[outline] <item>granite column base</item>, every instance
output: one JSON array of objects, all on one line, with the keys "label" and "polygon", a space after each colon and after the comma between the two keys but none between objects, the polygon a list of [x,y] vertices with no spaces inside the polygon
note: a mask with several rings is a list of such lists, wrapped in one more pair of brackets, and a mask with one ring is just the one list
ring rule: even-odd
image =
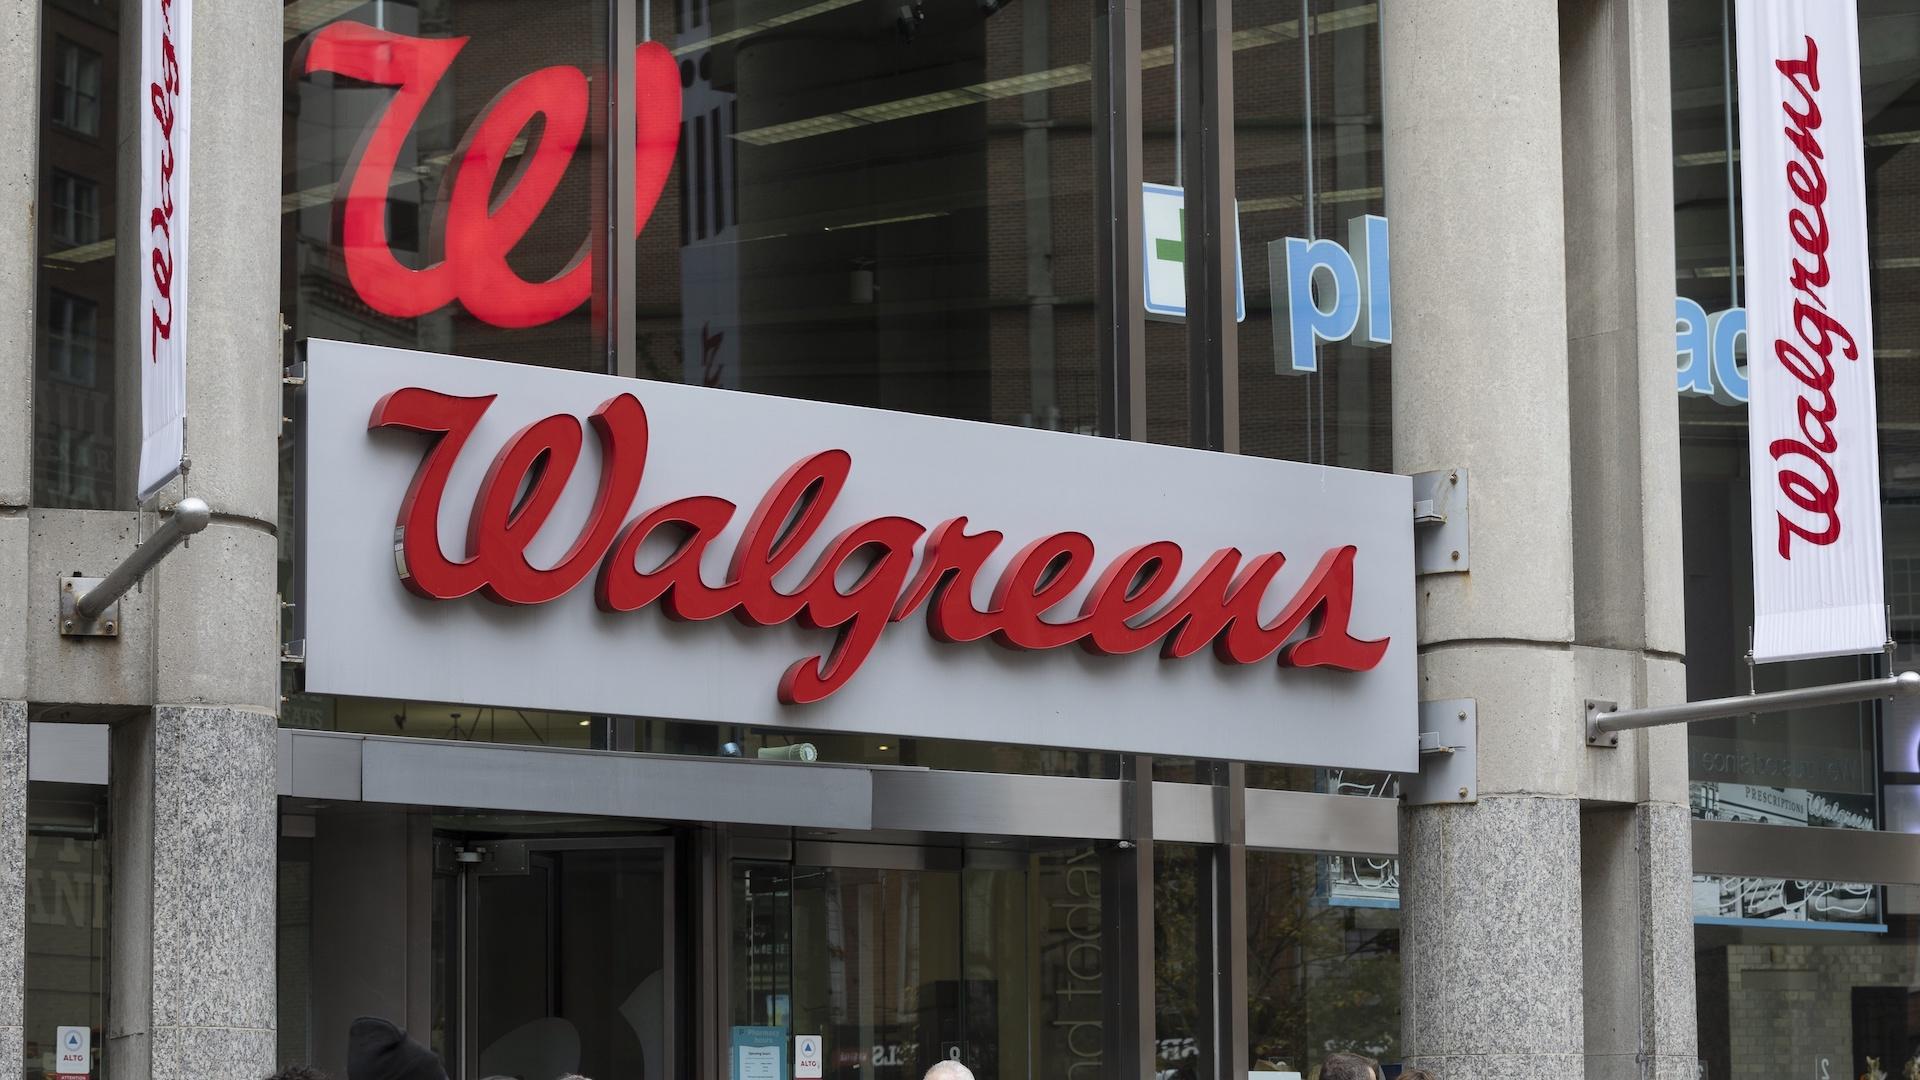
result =
[{"label": "granite column base", "polygon": [[20,1080],[23,1071],[26,907],[26,878],[28,711],[25,701],[0,701],[0,1080]]},{"label": "granite column base", "polygon": [[1403,811],[1402,941],[1404,1057],[1409,1068],[1428,1067],[1445,1080],[1495,1080],[1580,1075],[1583,1066],[1580,811],[1577,799],[1495,794],[1473,804],[1414,807]]},{"label": "granite column base", "polygon": [[168,1080],[263,1076],[275,1065],[275,1004],[277,836],[276,721],[272,714],[218,706],[159,706],[145,716],[116,727],[113,735],[111,801],[114,886],[110,966],[113,1000],[108,1052],[113,1075]]}]

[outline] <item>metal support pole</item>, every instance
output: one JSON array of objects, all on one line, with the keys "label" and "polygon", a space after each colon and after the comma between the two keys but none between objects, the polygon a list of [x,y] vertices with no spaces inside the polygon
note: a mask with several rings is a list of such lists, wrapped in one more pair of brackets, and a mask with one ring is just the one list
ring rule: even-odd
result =
[{"label": "metal support pole", "polygon": [[1188,346],[1189,445],[1232,453],[1240,449],[1237,332],[1239,238],[1235,211],[1231,0],[1176,0],[1185,7],[1190,32],[1176,46],[1183,54],[1183,142],[1187,166],[1184,188]]},{"label": "metal support pole", "polygon": [[637,154],[635,138],[638,106],[634,90],[638,23],[651,0],[622,0],[612,5],[612,54],[609,65],[610,85],[601,92],[608,128],[605,197],[599,201],[599,212],[605,215],[606,277],[601,293],[607,308],[601,321],[609,336],[607,352],[609,370],[615,375],[637,377],[636,339],[637,267],[636,238],[641,222],[636,221],[634,195]]},{"label": "metal support pole", "polygon": [[1101,877],[1104,968],[1103,1006],[1103,1075],[1123,1080],[1152,1080],[1157,1075],[1154,940],[1153,758],[1145,755],[1129,755],[1122,759],[1124,839],[1104,852]]},{"label": "metal support pole", "polygon": [[1096,166],[1097,266],[1101,267],[1096,294],[1097,359],[1099,376],[1098,423],[1100,435],[1128,439],[1145,438],[1146,422],[1142,184],[1144,169],[1141,117],[1140,0],[1105,0],[1096,9],[1094,47],[1094,141]]},{"label": "metal support pole", "polygon": [[1199,1013],[1209,1027],[1201,1040],[1199,1076],[1211,1080],[1241,1080],[1248,1075],[1250,1050],[1248,1033],[1245,808],[1245,765],[1238,762],[1212,765],[1218,843],[1204,851],[1199,874],[1198,935]]},{"label": "metal support pole", "polygon": [[1672,705],[1621,710],[1609,701],[1587,701],[1587,740],[1590,746],[1617,746],[1619,732],[1700,721],[1786,711],[1791,709],[1854,703],[1883,698],[1902,698],[1920,696],[1920,673],[1910,671],[1888,677],[1714,699]]},{"label": "metal support pole", "polygon": [[196,496],[180,500],[163,524],[104,578],[69,577],[62,580],[60,622],[61,634],[67,636],[118,636],[119,622],[115,606],[121,597],[177,546],[206,527],[212,517],[208,504]]}]

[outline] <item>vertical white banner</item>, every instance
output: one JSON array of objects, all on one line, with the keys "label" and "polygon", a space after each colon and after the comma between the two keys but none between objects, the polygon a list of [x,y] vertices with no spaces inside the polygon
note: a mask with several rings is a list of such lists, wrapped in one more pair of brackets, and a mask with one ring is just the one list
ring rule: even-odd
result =
[{"label": "vertical white banner", "polygon": [[191,0],[142,0],[141,57],[140,197],[143,214],[139,246],[124,253],[139,260],[141,282],[138,349],[141,367],[142,437],[138,476],[138,497],[144,502],[179,473],[184,450],[186,341],[189,103]]},{"label": "vertical white banner", "polygon": [[1771,661],[1879,651],[1886,634],[1871,312],[1870,308],[1858,26],[1854,0],[1737,0],[1740,137],[1750,378],[1750,440],[1756,661]]}]

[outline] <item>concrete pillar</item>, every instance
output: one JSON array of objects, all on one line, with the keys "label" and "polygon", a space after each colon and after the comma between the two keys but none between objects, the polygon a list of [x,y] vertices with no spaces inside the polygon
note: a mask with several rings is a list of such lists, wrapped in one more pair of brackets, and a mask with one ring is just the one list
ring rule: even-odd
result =
[{"label": "concrete pillar", "polygon": [[0,1080],[18,1080],[21,1075],[24,1032],[26,855],[27,763],[28,709],[23,701],[0,701]]},{"label": "concrete pillar", "polygon": [[1404,1057],[1451,1080],[1578,1075],[1583,1055],[1579,796],[1583,742],[1575,717],[1574,597],[1558,18],[1553,5],[1524,0],[1423,0],[1381,5],[1387,208],[1395,230],[1394,467],[1400,473],[1465,466],[1470,472],[1471,571],[1420,578],[1421,697],[1474,698],[1479,712],[1478,802],[1410,809],[1403,820]]},{"label": "concrete pillar", "polygon": [[0,0],[0,99],[15,105],[0,112],[0,137],[12,150],[0,160],[0,1080],[17,1080],[22,1074],[25,972],[27,733],[26,602],[32,467],[38,149],[41,0]]},{"label": "concrete pillar", "polygon": [[[17,551],[24,564],[25,523],[16,512],[30,503],[37,251],[38,142],[42,111],[39,107],[41,0],[0,0],[0,100],[11,104],[0,112],[0,135],[10,150],[0,162],[0,571],[4,571],[9,554]],[[16,661],[0,653],[0,679]],[[16,583],[0,576],[0,582],[10,587]]]},{"label": "concrete pillar", "polygon": [[[280,6],[251,0],[196,0],[193,32],[190,259],[187,452],[192,464],[183,489],[211,504],[214,522],[185,549],[169,557],[148,581],[153,615],[153,709],[114,731],[111,799],[115,872],[110,963],[113,992],[109,1052],[114,1075],[162,1078],[265,1075],[275,1060],[276,760],[279,625],[275,536],[280,408],[278,306],[281,109],[260,107],[262,93],[283,80]],[[119,217],[120,238],[142,235],[130,208]],[[136,0],[123,0],[123,27],[138,26]],[[138,336],[122,332],[118,345],[127,350]],[[162,504],[183,494],[177,480]]]},{"label": "concrete pillar", "polygon": [[432,1026],[431,1001],[433,846],[431,817],[397,808],[348,806],[324,810],[317,816],[313,850],[311,887],[312,939],[329,945],[311,957],[311,1064],[335,1077],[346,1076],[346,1034],[354,1018],[380,1016],[423,1036]]},{"label": "concrete pillar", "polygon": [[[1667,0],[1560,0],[1563,154],[1566,183],[1567,285],[1577,636],[1595,688],[1611,670],[1619,689],[1591,694],[1634,705],[1685,700],[1683,584],[1677,403],[1672,364],[1674,246]],[[1680,1080],[1696,1075],[1697,1038],[1691,909],[1691,853],[1684,728],[1672,728],[1626,738],[1619,749],[1590,751],[1584,793],[1590,800],[1582,825],[1583,924],[1586,932],[1584,1027],[1589,1080]]]}]

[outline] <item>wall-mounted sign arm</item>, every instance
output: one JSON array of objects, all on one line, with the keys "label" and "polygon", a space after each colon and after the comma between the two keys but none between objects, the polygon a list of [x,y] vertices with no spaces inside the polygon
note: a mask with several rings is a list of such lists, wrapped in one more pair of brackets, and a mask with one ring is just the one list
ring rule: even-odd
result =
[{"label": "wall-mounted sign arm", "polygon": [[146,542],[138,546],[106,578],[68,577],[62,579],[60,593],[60,631],[63,636],[119,636],[118,601],[174,548],[208,525],[211,513],[208,503],[198,498],[190,497],[180,500],[163,523]]},{"label": "wall-mounted sign arm", "polygon": [[1618,745],[1618,732],[1717,719],[1786,711],[1790,709],[1863,702],[1876,699],[1920,696],[1920,673],[1909,671],[1892,676],[1811,687],[1759,693],[1662,706],[1620,709],[1611,701],[1593,700],[1586,701],[1586,734],[1589,747],[1611,748]]}]

